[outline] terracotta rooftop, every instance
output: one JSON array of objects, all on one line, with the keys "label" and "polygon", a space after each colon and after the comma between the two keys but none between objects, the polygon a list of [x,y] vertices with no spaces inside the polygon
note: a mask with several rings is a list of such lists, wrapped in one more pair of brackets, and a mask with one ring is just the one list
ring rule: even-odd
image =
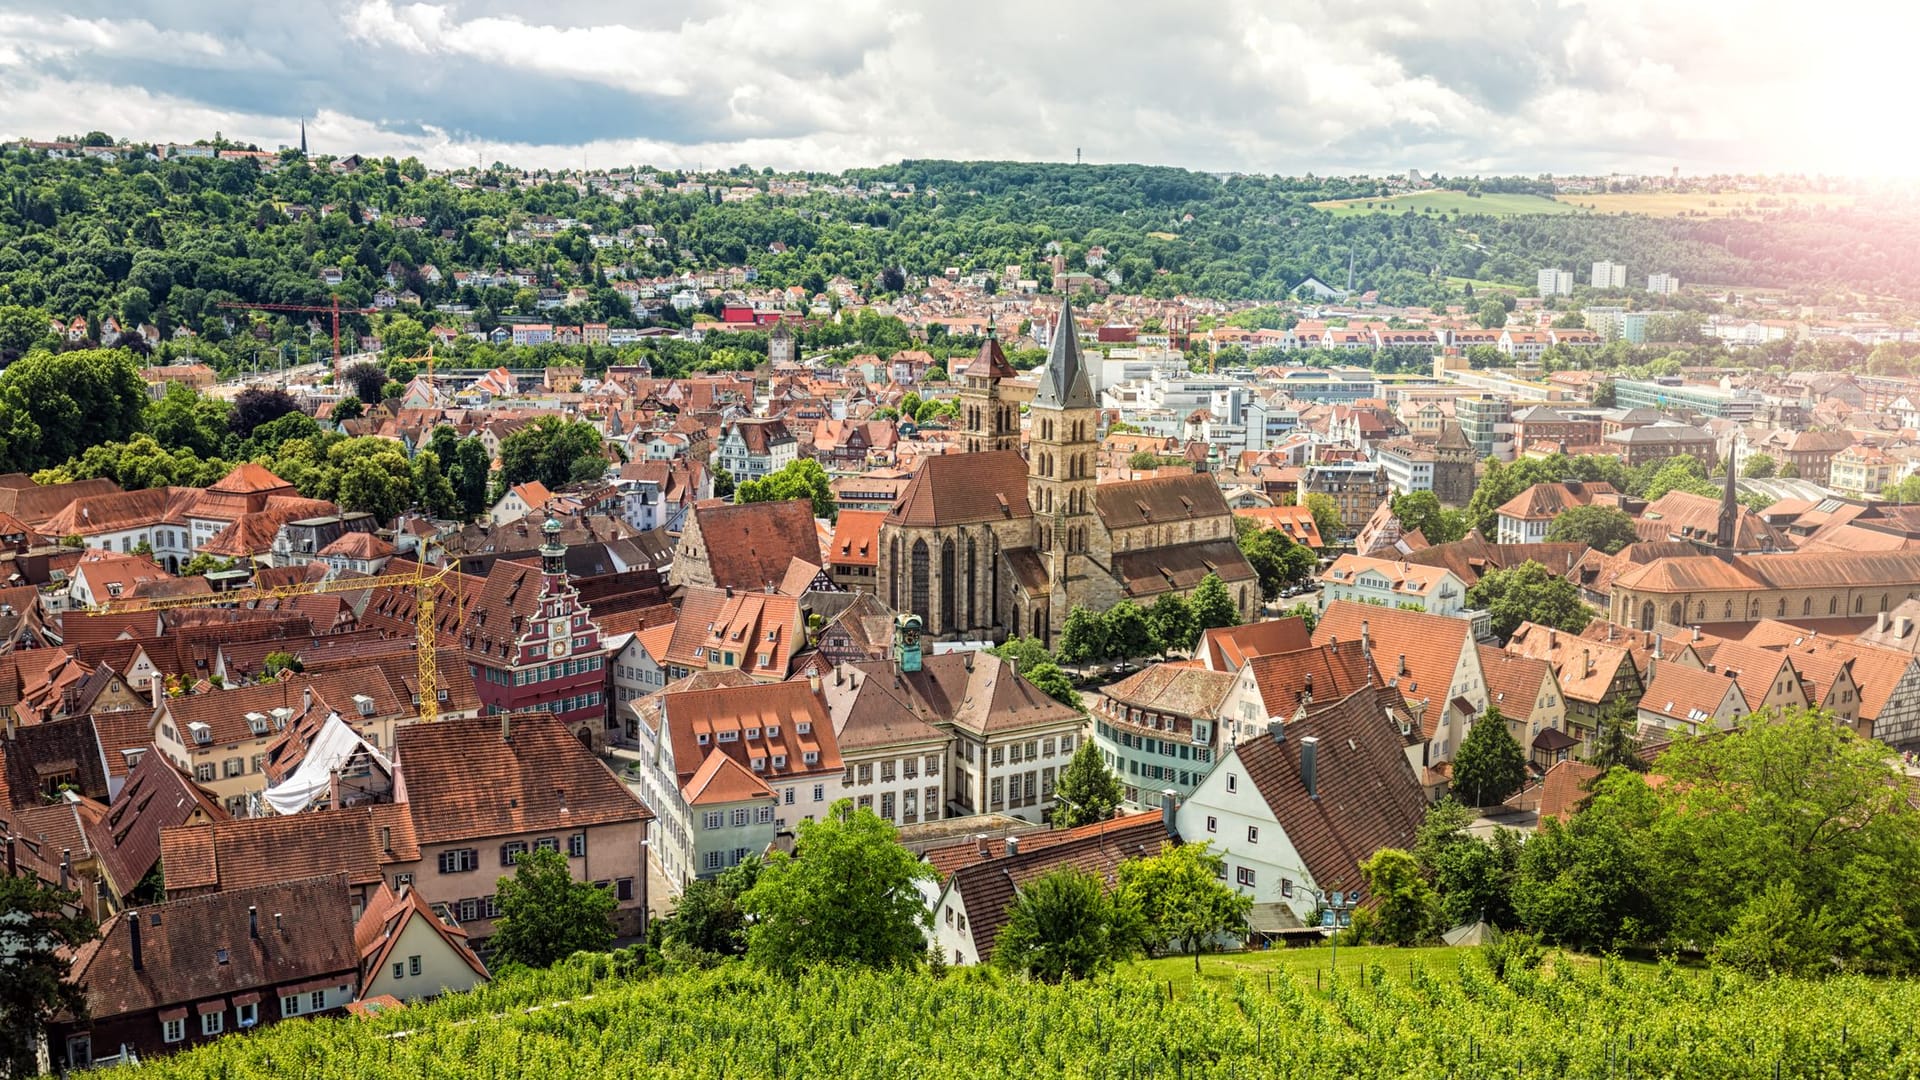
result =
[{"label": "terracotta rooftop", "polygon": [[1254,657],[1278,653],[1296,652],[1312,646],[1305,618],[1288,617],[1245,623],[1231,627],[1210,628],[1203,632],[1196,654],[1204,658],[1209,668],[1222,671],[1237,671]]},{"label": "terracotta rooftop", "polygon": [[1613,685],[1623,666],[1637,675],[1639,670],[1625,645],[1613,645],[1524,621],[1509,639],[1506,651],[1553,664],[1562,695],[1571,702],[1599,703],[1610,699]]},{"label": "terracotta rooftop", "polygon": [[122,896],[134,890],[160,859],[162,830],[183,825],[199,817],[212,822],[228,819],[221,807],[159,752],[149,752],[141,756],[101,823],[108,842],[101,857],[111,884]]},{"label": "terracotta rooftop", "polygon": [[739,504],[696,505],[693,510],[715,586],[757,591],[781,582],[793,557],[819,564],[821,552],[810,503],[802,498],[788,501]]},{"label": "terracotta rooftop", "polygon": [[[1471,626],[1468,620],[1341,600],[1328,604],[1312,635],[1315,645],[1368,640],[1378,674],[1403,695],[1409,705],[1444,702],[1450,698],[1453,675],[1472,641]],[[1441,708],[1428,708],[1424,721],[1430,726],[1437,723]]]},{"label": "terracotta rooftop", "polygon": [[833,566],[858,566],[877,567],[879,563],[879,540],[880,526],[887,514],[880,511],[841,510],[836,519],[829,559]]},{"label": "terracotta rooftop", "polygon": [[1555,682],[1552,666],[1545,661],[1519,655],[1488,645],[1477,646],[1490,706],[1498,709],[1506,719],[1525,723],[1530,720],[1538,704],[1543,687],[1550,682]]},{"label": "terracotta rooftop", "polygon": [[887,515],[888,523],[912,526],[943,526],[1028,518],[1033,515],[1027,500],[1028,464],[1018,452],[1009,450],[961,454],[944,454],[925,457]]},{"label": "terracotta rooftop", "polygon": [[[1020,886],[1057,869],[1072,868],[1096,874],[1111,886],[1121,861],[1157,854],[1167,840],[1166,831],[1157,812],[1095,824],[1074,832],[1082,835],[1030,850],[963,865],[952,873],[949,886],[962,895],[970,921],[972,937],[981,957],[991,957],[997,936],[1006,923],[1010,906]],[[1028,843],[1026,834],[1018,842]]]},{"label": "terracotta rooftop", "polygon": [[396,728],[394,754],[400,776],[397,782],[421,845],[545,830],[571,830],[594,825],[651,820],[653,815],[560,721],[542,712],[503,717],[447,719],[431,724],[412,724]]}]

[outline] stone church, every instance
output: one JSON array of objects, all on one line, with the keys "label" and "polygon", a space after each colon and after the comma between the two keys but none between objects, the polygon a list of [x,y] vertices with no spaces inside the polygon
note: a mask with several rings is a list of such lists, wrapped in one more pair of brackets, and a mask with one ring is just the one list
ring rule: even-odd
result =
[{"label": "stone church", "polygon": [[1031,635],[1051,645],[1075,606],[1104,610],[1125,597],[1146,607],[1168,592],[1190,595],[1211,571],[1223,580],[1245,619],[1255,617],[1260,601],[1257,575],[1237,547],[1232,515],[1213,477],[1205,472],[1096,485],[1099,411],[1081,352],[1070,306],[1064,306],[1028,414],[1026,455],[1022,454],[1019,407],[1004,395],[1002,383],[1015,376],[992,330],[969,364],[955,372],[965,452],[930,457],[922,463],[880,527],[879,593],[895,611],[918,614],[930,638],[1001,640],[1015,634]]}]

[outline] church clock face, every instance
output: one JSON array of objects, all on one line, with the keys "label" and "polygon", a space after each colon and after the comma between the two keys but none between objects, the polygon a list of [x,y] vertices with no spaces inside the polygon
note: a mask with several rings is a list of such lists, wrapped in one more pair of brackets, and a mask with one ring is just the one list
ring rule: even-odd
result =
[{"label": "church clock face", "polygon": [[918,645],[920,638],[920,630],[916,627],[910,625],[903,629],[902,636],[903,644],[910,648]]},{"label": "church clock face", "polygon": [[556,620],[549,625],[550,654],[556,657],[564,657],[567,653],[570,643],[569,632],[566,620]]}]

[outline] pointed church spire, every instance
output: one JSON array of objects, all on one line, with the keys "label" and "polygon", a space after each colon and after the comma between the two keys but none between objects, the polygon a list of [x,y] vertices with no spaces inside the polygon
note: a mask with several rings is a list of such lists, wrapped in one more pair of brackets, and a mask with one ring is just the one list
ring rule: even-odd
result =
[{"label": "pointed church spire", "polygon": [[1735,549],[1741,507],[1737,495],[1737,473],[1734,458],[1729,455],[1721,508],[1718,519],[1717,545],[1722,551],[1730,553]]},{"label": "pointed church spire", "polygon": [[307,156],[308,152],[306,132],[305,133],[304,117],[300,122],[300,153],[303,158]]},{"label": "pointed church spire", "polygon": [[1034,403],[1038,407],[1069,409],[1094,407],[1095,402],[1079,345],[1070,299],[1065,302],[1051,339],[1044,374],[1040,380]]}]

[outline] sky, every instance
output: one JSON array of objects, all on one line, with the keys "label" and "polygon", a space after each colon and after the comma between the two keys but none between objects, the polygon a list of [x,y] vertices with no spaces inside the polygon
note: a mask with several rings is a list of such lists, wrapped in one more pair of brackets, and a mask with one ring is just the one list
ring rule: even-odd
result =
[{"label": "sky", "polygon": [[1815,6],[1778,0],[1218,0],[1203,4],[1142,0],[969,0],[965,3],[862,0],[457,0],[431,4],[394,0],[0,0],[0,138],[46,138],[98,129],[132,141],[189,141],[219,133],[269,149],[296,143],[302,118],[314,153],[415,155],[434,168],[506,162],[524,167],[749,165],[829,171],[929,157],[1151,163],[1213,171],[1372,173],[1794,172],[1911,177],[1920,173],[1920,147],[1894,113],[1908,101],[1909,47],[1920,27],[1916,5],[1842,0]]}]

